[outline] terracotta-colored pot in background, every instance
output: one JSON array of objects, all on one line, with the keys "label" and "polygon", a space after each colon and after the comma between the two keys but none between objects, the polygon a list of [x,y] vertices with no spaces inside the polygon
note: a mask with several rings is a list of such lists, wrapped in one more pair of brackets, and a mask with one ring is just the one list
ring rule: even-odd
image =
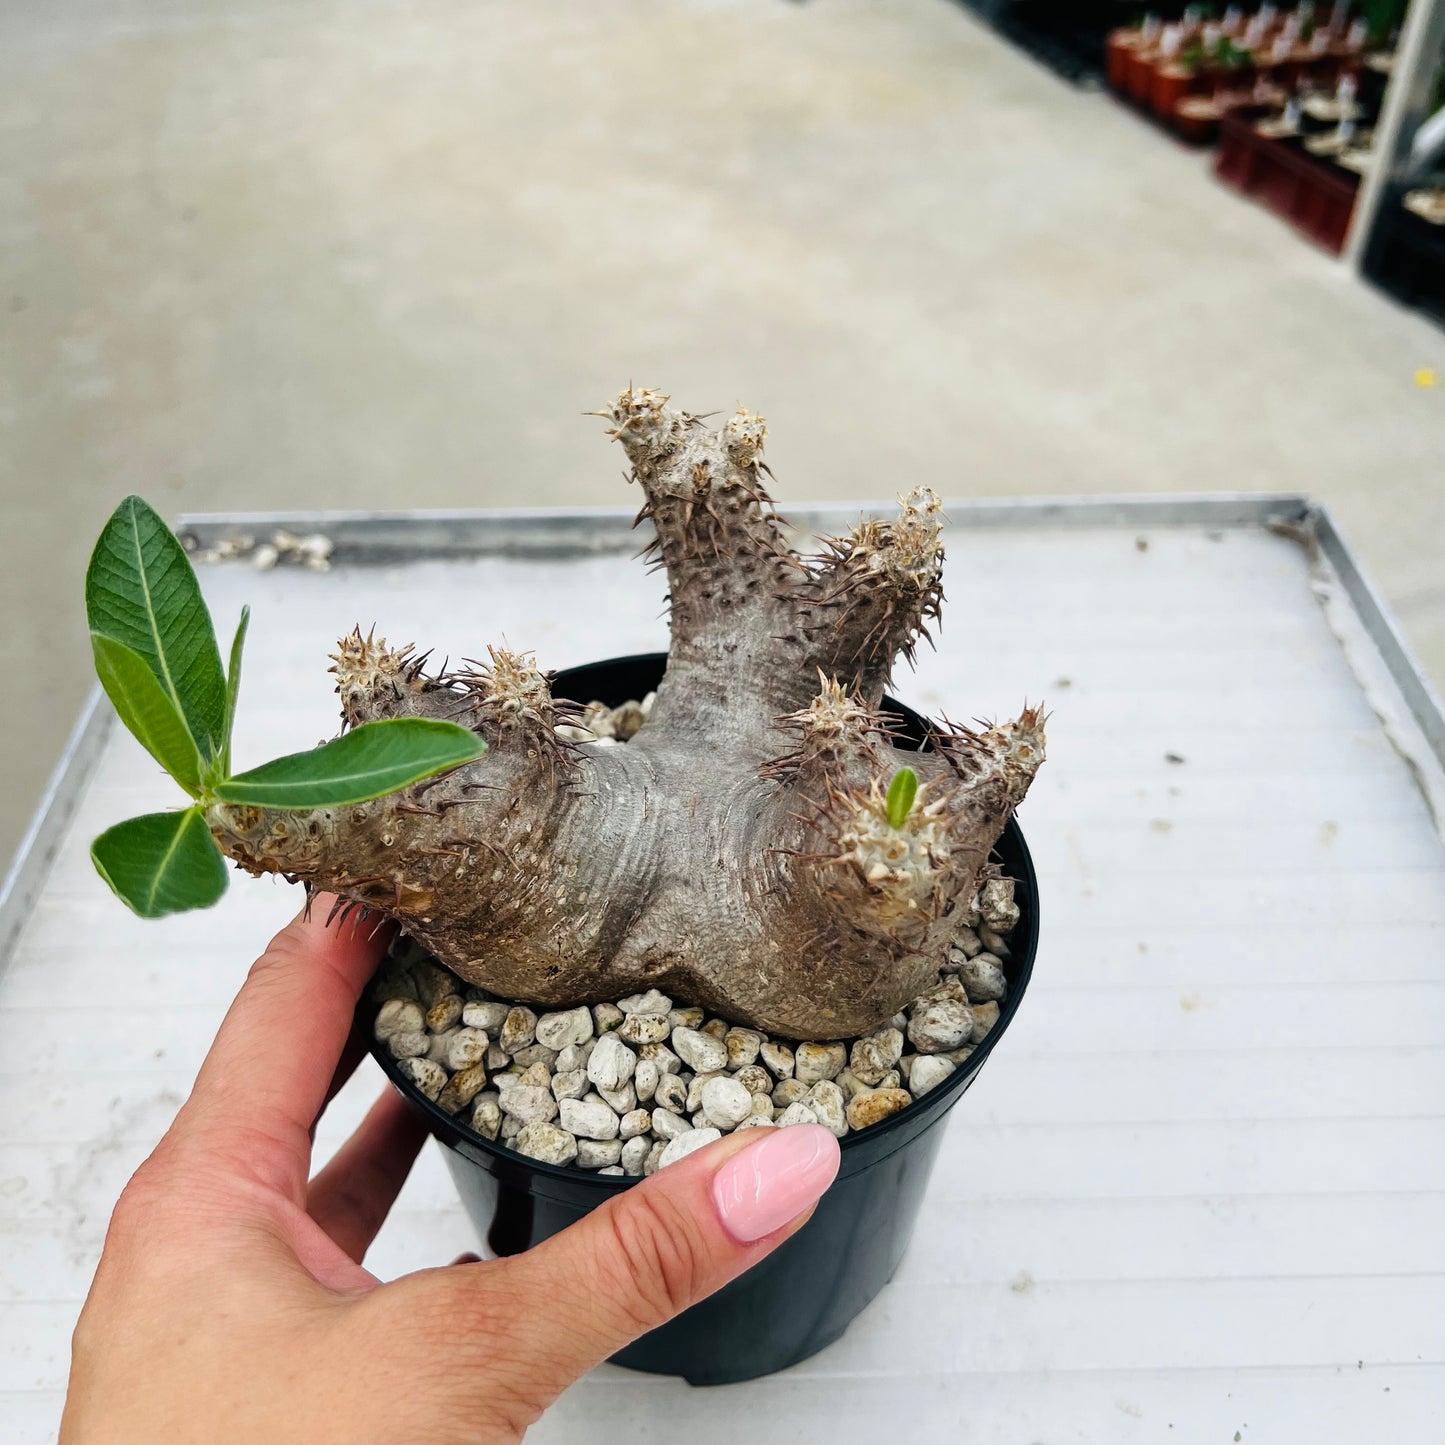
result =
[{"label": "terracotta-colored pot in background", "polygon": [[1175,64],[1164,64],[1153,71],[1150,98],[1151,110],[1166,125],[1173,122],[1179,101],[1198,87],[1198,74],[1186,66]]},{"label": "terracotta-colored pot in background", "polygon": [[1142,32],[1135,28],[1124,28],[1110,32],[1106,42],[1106,76],[1109,87],[1118,93],[1127,94],[1130,68],[1130,53],[1139,48],[1143,41]]},{"label": "terracotta-colored pot in background", "polygon": [[1156,67],[1157,52],[1141,46],[1127,52],[1127,67],[1125,79],[1126,94],[1138,105],[1148,108],[1150,104],[1154,72]]},{"label": "terracotta-colored pot in background", "polygon": [[1191,144],[1204,145],[1212,143],[1218,133],[1220,118],[1218,109],[1210,98],[1202,96],[1184,96],[1177,105],[1172,118],[1175,129],[1182,138]]}]

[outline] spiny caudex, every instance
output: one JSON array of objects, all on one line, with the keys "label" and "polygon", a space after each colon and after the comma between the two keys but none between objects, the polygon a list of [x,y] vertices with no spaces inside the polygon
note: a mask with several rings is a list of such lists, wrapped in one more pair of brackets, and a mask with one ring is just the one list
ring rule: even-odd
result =
[{"label": "spiny caudex", "polygon": [[[795,1038],[837,1038],[865,1032],[934,982],[941,957],[989,867],[990,850],[1044,758],[1043,715],[1030,707],[1016,721],[975,731],[942,723],[927,754],[897,749],[878,705],[897,656],[909,657],[941,607],[940,501],[928,490],[911,493],[894,522],[870,520],[808,559],[792,553],[762,484],[764,420],[743,410],[714,430],[655,390],[628,387],[605,412],[642,488],[670,594],[671,645],[666,673],[646,722],[625,746],[578,745],[569,735],[575,709],[556,698],[530,657],[495,648],[471,670],[428,676],[423,659],[358,631],[343,639],[333,663],[346,726],[403,716],[454,720],[475,731],[488,746],[480,760],[363,805],[301,812],[213,803],[205,817],[223,851],[253,873],[278,873],[392,917],[458,975],[505,998],[553,1006],[609,1000],[651,986],[742,1022]],[[888,820],[888,783],[905,764],[921,777],[916,800],[898,827]]]}]

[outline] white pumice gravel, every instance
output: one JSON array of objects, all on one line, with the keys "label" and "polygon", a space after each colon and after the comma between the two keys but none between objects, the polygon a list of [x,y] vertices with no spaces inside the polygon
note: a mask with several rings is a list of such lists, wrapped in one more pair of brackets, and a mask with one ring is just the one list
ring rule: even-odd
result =
[{"label": "white pumice gravel", "polygon": [[598,1141],[616,1139],[620,1126],[620,1118],[604,1100],[593,1095],[582,1099],[562,1099],[559,1105],[559,1124],[576,1137]]},{"label": "white pumice gravel", "polygon": [[964,960],[971,959],[983,952],[983,943],[972,928],[964,927],[959,930],[950,947],[950,958],[949,967],[953,967]]},{"label": "white pumice gravel", "polygon": [[643,1014],[659,1014],[667,1017],[673,1007],[673,1000],[654,988],[617,1001],[617,1007],[624,1015]]},{"label": "white pumice gravel", "polygon": [[996,933],[1006,934],[1016,927],[1020,917],[1020,910],[1014,899],[1014,885],[1011,879],[996,878],[985,883],[978,897],[978,905],[984,923]]},{"label": "white pumice gravel", "polygon": [[599,1170],[618,1165],[620,1159],[622,1146],[621,1141],[614,1139],[602,1141],[578,1137],[577,1142],[576,1164],[578,1168]]},{"label": "white pumice gravel", "polygon": [[719,1072],[725,1069],[728,1062],[728,1053],[725,1043],[710,1034],[690,1028],[679,1026],[673,1030],[671,1037],[672,1047],[685,1065],[696,1072]]},{"label": "white pumice gravel", "polygon": [[689,1116],[696,1113],[702,1109],[702,1092],[705,1086],[714,1079],[726,1077],[724,1071],[709,1071],[696,1074],[689,1085],[685,1108]]},{"label": "white pumice gravel", "polygon": [[715,1128],[690,1129],[669,1142],[661,1155],[658,1167],[663,1168],[676,1163],[690,1154],[721,1138],[721,1132]]},{"label": "white pumice gravel", "polygon": [[974,1027],[973,1015],[967,1004],[951,999],[940,999],[928,1003],[914,1014],[909,1023],[908,1040],[920,1054],[940,1053],[967,1043],[972,1038]]},{"label": "white pumice gravel", "polygon": [[431,1032],[440,1034],[448,1031],[460,1023],[464,1007],[461,997],[455,994],[443,996],[426,1013],[426,1026]]},{"label": "white pumice gravel", "polygon": [[536,1021],[535,1034],[536,1042],[559,1052],[568,1047],[581,1044],[593,1036],[593,1022],[590,1010],[584,1006],[568,1011],[543,1015]]},{"label": "white pumice gravel", "polygon": [[935,1055],[919,1055],[914,1057],[911,1069],[907,1073],[909,1090],[915,1099],[921,1097],[942,1082],[955,1071],[956,1065],[943,1056]]},{"label": "white pumice gravel", "polygon": [[778,1041],[768,1041],[761,1045],[760,1054],[763,1063],[777,1080],[793,1078],[795,1065],[794,1051],[788,1044]]},{"label": "white pumice gravel", "polygon": [[592,1011],[594,1019],[595,1031],[599,1037],[616,1028],[621,1024],[624,1016],[620,1008],[613,1004],[605,1003],[593,1006]]},{"label": "white pumice gravel", "polygon": [[650,1013],[632,1012],[626,1016],[616,1032],[618,1037],[633,1046],[664,1042],[671,1031],[666,1013]]},{"label": "white pumice gravel", "polygon": [[637,1107],[637,1099],[635,1090],[630,1080],[617,1090],[598,1088],[597,1092],[606,1103],[619,1115],[625,1114]]},{"label": "white pumice gravel", "polygon": [[500,1002],[474,1002],[463,1005],[462,1022],[465,1027],[481,1029],[491,1036],[497,1036],[510,1010],[508,1005]]},{"label": "white pumice gravel", "polygon": [[408,1057],[401,1060],[399,1066],[402,1073],[411,1080],[428,1099],[436,1100],[448,1082],[445,1069],[428,1059],[417,1057]]},{"label": "white pumice gravel", "polygon": [[424,1057],[428,1054],[430,1047],[430,1036],[423,1030],[417,1031],[407,1030],[394,1033],[387,1040],[389,1050],[395,1058],[401,1060]]},{"label": "white pumice gravel", "polygon": [[751,1113],[753,1095],[743,1084],[728,1075],[710,1079],[701,1091],[702,1110],[710,1124],[721,1131],[729,1131]]},{"label": "white pumice gravel", "polygon": [[846,1134],[849,1126],[846,1115],[844,1095],[840,1087],[832,1080],[821,1080],[811,1086],[802,1106],[811,1110],[817,1122],[827,1128],[836,1136],[840,1138]]},{"label": "white pumice gravel", "polygon": [[780,1127],[786,1127],[799,1124],[813,1124],[818,1122],[814,1113],[806,1104],[799,1102],[788,1105],[775,1120],[776,1125]]},{"label": "white pumice gravel", "polygon": [[485,1086],[486,1076],[484,1066],[475,1064],[452,1075],[435,1100],[447,1113],[455,1114],[472,1102]]},{"label": "white pumice gravel", "polygon": [[872,1127],[947,1082],[995,1026],[1008,993],[1008,935],[1020,916],[1009,880],[990,880],[963,919],[934,987],[862,1038],[798,1043],[734,1024],[650,989],[613,1002],[541,1012],[494,998],[478,987],[463,984],[408,940],[398,937],[371,986],[374,1037],[397,1061],[396,1067],[419,1091],[478,1135],[538,1160],[626,1179],[647,1176],[732,1130],[821,1123],[839,1137]]},{"label": "white pumice gravel", "polygon": [[999,1009],[997,1002],[989,1002],[976,1005],[972,1010],[974,1025],[972,1041],[979,1044],[998,1021]]},{"label": "white pumice gravel", "polygon": [[679,1114],[685,1111],[689,1085],[680,1074],[665,1074],[660,1077],[656,1086],[654,1097],[656,1106],[668,1112]]},{"label": "white pumice gravel", "polygon": [[650,1110],[643,1108],[637,1108],[623,1115],[620,1121],[620,1139],[627,1141],[649,1132],[652,1126]]},{"label": "white pumice gravel", "polygon": [[425,1030],[425,1017],[419,1004],[409,999],[393,998],[383,1003],[378,1011],[374,1026],[374,1037],[379,1040],[388,1040],[399,1033],[416,1033]]},{"label": "white pumice gravel", "polygon": [[513,1146],[519,1153],[546,1163],[560,1165],[569,1163],[577,1157],[578,1145],[574,1136],[556,1125],[544,1122],[526,1124],[514,1137]]},{"label": "white pumice gravel", "polygon": [[847,1051],[842,1043],[827,1043],[805,1042],[797,1045],[794,1050],[795,1064],[794,1077],[803,1083],[809,1085],[824,1080],[834,1079],[843,1068],[847,1059]]},{"label": "white pumice gravel", "polygon": [[553,1067],[555,1072],[585,1071],[587,1063],[595,1046],[595,1040],[591,1040],[579,1045],[569,1045],[560,1051]]},{"label": "white pumice gravel", "polygon": [[1007,981],[999,959],[990,954],[980,952],[975,956],[964,961],[958,969],[958,975],[971,1003],[996,1002],[1005,996],[1007,989]]},{"label": "white pumice gravel", "polygon": [[659,1108],[654,1110],[651,1117],[653,1136],[668,1142],[693,1128],[690,1121],[680,1115]]},{"label": "white pumice gravel", "polygon": [[418,998],[426,1010],[442,998],[458,992],[458,979],[433,959],[422,957],[412,967]]},{"label": "white pumice gravel", "polygon": [[1009,957],[1009,951],[1005,937],[981,922],[976,929],[977,935],[986,950],[1000,957]]},{"label": "white pumice gravel", "polygon": [[507,1053],[513,1054],[534,1041],[537,1016],[532,1010],[522,1006],[514,1006],[508,1013],[499,1031],[498,1042]]},{"label": "white pumice gravel", "polygon": [[441,1032],[429,1034],[429,1045],[426,1056],[432,1060],[444,1066],[448,1064],[451,1041],[456,1034],[460,1033],[460,1029],[452,1028]]},{"label": "white pumice gravel", "polygon": [[474,1102],[470,1121],[472,1129],[484,1138],[491,1140],[496,1140],[502,1120],[497,1094],[489,1091],[479,1095]]},{"label": "white pumice gravel", "polygon": [[904,1036],[899,1030],[890,1026],[854,1043],[850,1053],[849,1067],[853,1076],[865,1085],[876,1087],[887,1072],[891,1070],[901,1056],[904,1044]]},{"label": "white pumice gravel", "polygon": [[588,1060],[587,1073],[589,1079],[598,1089],[616,1090],[632,1077],[638,1057],[622,1040],[611,1032],[600,1038]]},{"label": "white pumice gravel", "polygon": [[472,1027],[463,1027],[454,1031],[450,1036],[445,1063],[453,1071],[465,1069],[484,1062],[489,1045],[489,1038],[485,1031]]},{"label": "white pumice gravel", "polygon": [[519,1120],[524,1124],[549,1121],[557,1117],[559,1105],[547,1087],[517,1083],[500,1094],[500,1106],[503,1113]]},{"label": "white pumice gravel", "polygon": [[891,1088],[868,1089],[857,1095],[847,1106],[846,1117],[849,1128],[855,1130],[863,1130],[899,1111],[912,1101],[912,1095],[903,1089]]},{"label": "white pumice gravel", "polygon": [[728,1068],[736,1070],[753,1064],[757,1058],[764,1037],[755,1030],[738,1027],[733,1027],[728,1030],[724,1041],[728,1055]]},{"label": "white pumice gravel", "polygon": [[682,1062],[676,1053],[665,1044],[644,1044],[639,1050],[640,1059],[655,1063],[661,1075],[681,1073]]}]

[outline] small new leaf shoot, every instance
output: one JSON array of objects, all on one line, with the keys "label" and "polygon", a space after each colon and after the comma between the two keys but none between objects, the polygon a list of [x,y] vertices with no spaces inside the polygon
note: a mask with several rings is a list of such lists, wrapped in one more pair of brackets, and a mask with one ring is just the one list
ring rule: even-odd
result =
[{"label": "small new leaf shoot", "polygon": [[886,799],[886,810],[890,826],[896,830],[902,827],[912,809],[918,788],[918,778],[913,769],[904,767],[897,772],[891,782]]}]

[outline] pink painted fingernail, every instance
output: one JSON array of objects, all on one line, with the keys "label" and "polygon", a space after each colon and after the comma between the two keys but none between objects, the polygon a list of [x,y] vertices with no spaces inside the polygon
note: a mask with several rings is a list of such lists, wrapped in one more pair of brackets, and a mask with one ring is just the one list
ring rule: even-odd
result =
[{"label": "pink painted fingernail", "polygon": [[801,1124],[762,1132],[766,1137],[730,1158],[719,1170],[712,1181],[712,1197],[725,1230],[739,1243],[751,1243],[773,1233],[816,1202],[837,1175],[841,1155],[837,1139],[822,1126]]}]

